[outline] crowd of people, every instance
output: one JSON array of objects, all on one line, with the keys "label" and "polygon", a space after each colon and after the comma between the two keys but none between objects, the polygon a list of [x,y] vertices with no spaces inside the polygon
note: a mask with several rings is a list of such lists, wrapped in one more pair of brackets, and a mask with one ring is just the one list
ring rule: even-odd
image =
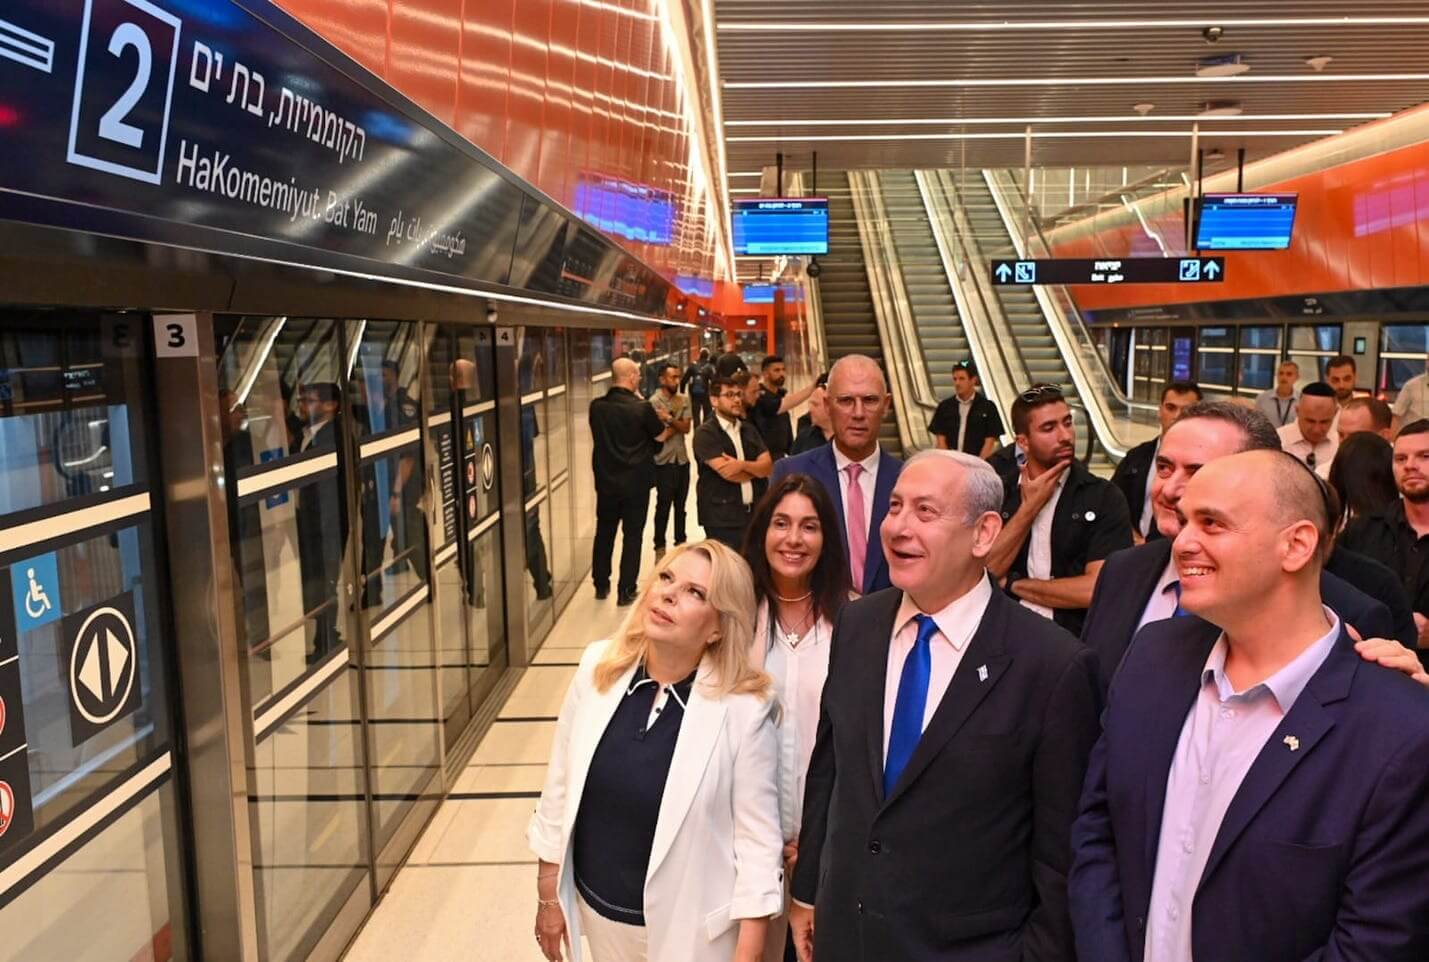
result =
[{"label": "crowd of people", "polygon": [[[1423,960],[1429,957],[1429,436],[1423,386],[1393,407],[1356,393],[1352,358],[1332,359],[1325,380],[1301,387],[1289,361],[1255,404],[1206,399],[1191,381],[1164,386],[1157,436],[1128,452],[1109,481],[1079,462],[1074,412],[1058,386],[1033,383],[1010,406],[1011,445],[971,363],[961,363],[929,427],[936,446],[900,461],[877,441],[891,398],[877,361],[849,355],[804,390],[788,392],[782,358],[766,357],[756,378],[736,355],[660,369],[656,394],[641,399],[638,364],[616,360],[609,394],[591,405],[599,513],[593,573],[598,596],[608,593],[616,527],[625,526],[617,600],[632,607],[615,637],[587,647],[560,712],[546,782],[527,834],[538,861],[535,937],[545,958],[627,962],[890,962]],[[658,488],[655,572],[638,586],[642,532],[652,486]],[[690,467],[694,459],[701,541],[688,541],[682,508]]]}]

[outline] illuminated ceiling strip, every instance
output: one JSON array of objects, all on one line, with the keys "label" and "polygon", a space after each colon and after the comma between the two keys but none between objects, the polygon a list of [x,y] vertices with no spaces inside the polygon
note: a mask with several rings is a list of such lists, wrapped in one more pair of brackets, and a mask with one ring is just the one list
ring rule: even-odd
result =
[{"label": "illuminated ceiling strip", "polygon": [[[1208,119],[1195,114],[1150,115],[1065,116],[982,118],[904,118],[772,120],[732,120],[726,122],[726,127],[804,127],[828,126],[847,127],[892,125],[915,126],[982,126],[1006,124],[1118,123],[1191,122]],[[1331,120],[1377,120],[1393,116],[1390,112],[1367,113],[1255,114],[1245,114],[1215,118],[1216,122],[1324,121]],[[760,172],[748,172],[754,176]]]},{"label": "illuminated ceiling strip", "polygon": [[968,88],[1122,86],[1255,83],[1332,83],[1429,81],[1428,73],[1321,74],[1265,75],[1244,74],[1231,77],[1199,77],[1192,75],[1154,77],[1007,78],[844,80],[731,81],[724,83],[725,89],[840,89],[863,88]]},{"label": "illuminated ceiling strip", "polygon": [[[726,138],[733,143],[774,142],[916,141],[959,140],[1022,140],[1029,134],[1019,131],[1010,132],[902,134],[777,136],[747,136]],[[1181,138],[1192,136],[1192,130],[1157,131],[1032,131],[1030,135],[1033,139]],[[1328,136],[1343,133],[1339,128],[1318,130],[1200,130],[1201,137],[1223,136],[1250,137],[1291,136],[1295,137]],[[1217,123],[1224,118],[1216,118]]]},{"label": "illuminated ceiling strip", "polygon": [[1227,29],[1277,27],[1429,26],[1429,16],[1342,16],[1338,17],[1289,17],[1169,19],[1106,19],[1011,21],[854,21],[848,22],[810,21],[726,21],[718,25],[718,31],[731,33],[802,32],[838,33],[928,31],[945,32],[1063,31],[1157,29],[1202,29],[1210,25]]}]

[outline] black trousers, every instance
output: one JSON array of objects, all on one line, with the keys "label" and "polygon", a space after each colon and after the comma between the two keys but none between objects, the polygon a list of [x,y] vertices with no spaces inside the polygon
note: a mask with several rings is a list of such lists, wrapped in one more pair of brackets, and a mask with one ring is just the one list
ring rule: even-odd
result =
[{"label": "black trousers", "polygon": [[713,416],[711,400],[708,393],[690,393],[692,413],[692,427],[698,427],[702,421]]},{"label": "black trousers", "polygon": [[618,588],[619,593],[634,593],[638,584],[642,535],[649,506],[649,489],[643,487],[636,490],[612,494],[597,493],[596,509],[597,519],[592,558],[592,577],[595,587],[601,591],[609,588],[617,528],[623,531]]},{"label": "black trousers", "polygon": [[720,542],[737,552],[741,552],[746,526],[730,527],[712,527],[707,525],[704,529],[707,537]]},{"label": "black trousers", "polygon": [[656,505],[654,521],[654,545],[657,549],[666,547],[666,529],[672,506],[674,510],[674,532],[673,541],[676,546],[686,541],[686,505],[690,480],[690,464],[673,463],[656,466]]}]

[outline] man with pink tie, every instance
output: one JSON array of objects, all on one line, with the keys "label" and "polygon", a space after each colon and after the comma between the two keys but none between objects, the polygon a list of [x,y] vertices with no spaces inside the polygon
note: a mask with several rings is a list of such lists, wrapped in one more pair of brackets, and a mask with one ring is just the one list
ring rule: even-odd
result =
[{"label": "man with pink tie", "polygon": [[772,484],[791,474],[804,473],[820,483],[838,507],[841,528],[850,561],[851,581],[856,591],[864,595],[890,586],[889,573],[878,532],[888,510],[889,498],[903,462],[880,449],[878,442],[879,427],[891,402],[883,373],[874,359],[861,355],[848,355],[838,360],[829,371],[826,403],[835,436],[830,444],[775,462]]}]

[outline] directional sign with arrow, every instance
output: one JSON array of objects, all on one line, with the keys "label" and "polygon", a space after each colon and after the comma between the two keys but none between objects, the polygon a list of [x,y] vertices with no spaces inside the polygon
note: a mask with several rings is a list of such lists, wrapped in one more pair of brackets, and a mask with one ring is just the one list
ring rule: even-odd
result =
[{"label": "directional sign with arrow", "polygon": [[991,276],[996,286],[1036,284],[1077,285],[1083,284],[1112,285],[1131,283],[1214,283],[1224,281],[1225,262],[1223,257],[1193,257],[1180,258],[1158,257],[1086,259],[995,260],[991,262]]},{"label": "directional sign with arrow", "polygon": [[132,593],[126,592],[101,604],[67,616],[63,621],[64,666],[70,697],[71,740],[76,748],[138,708],[142,702],[141,687],[138,675],[138,651]]}]

